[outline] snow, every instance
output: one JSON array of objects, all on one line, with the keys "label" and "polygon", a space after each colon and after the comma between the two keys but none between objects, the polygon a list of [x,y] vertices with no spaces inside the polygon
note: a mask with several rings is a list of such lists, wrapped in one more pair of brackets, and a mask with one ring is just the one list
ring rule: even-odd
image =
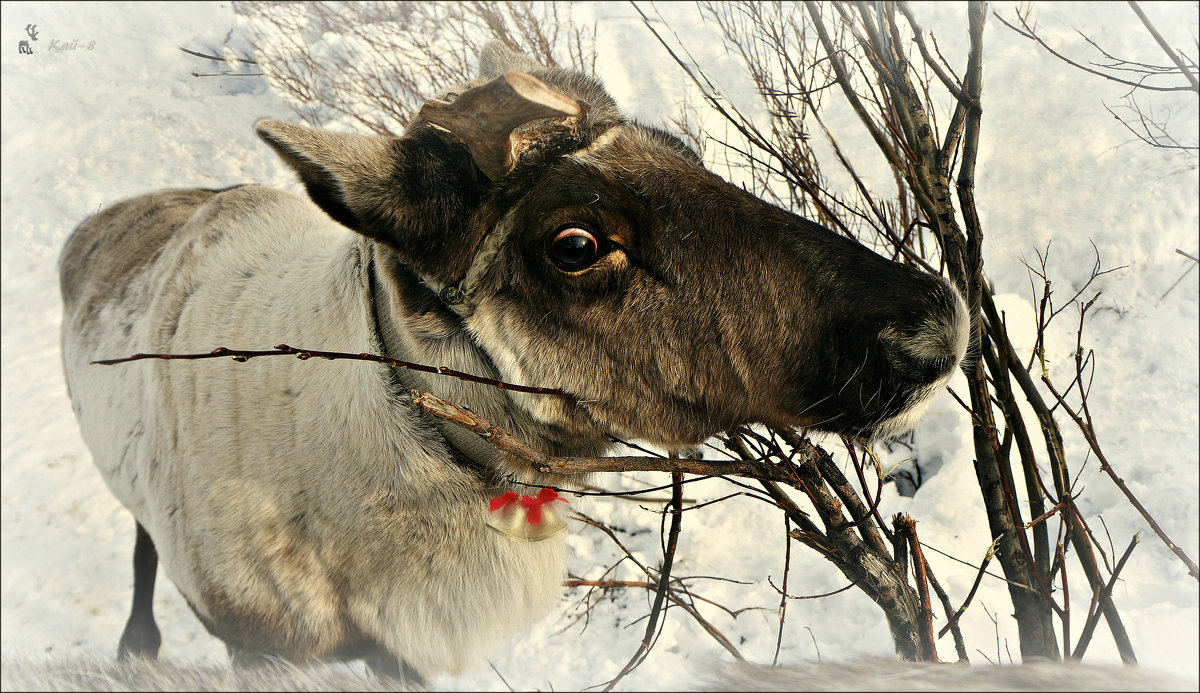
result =
[{"label": "snow", "polygon": [[[175,50],[177,45],[217,52],[226,40],[243,52],[245,28],[228,3],[2,4],[2,345],[0,647],[3,657],[110,656],[128,614],[133,519],[106,490],[78,434],[61,374],[56,259],[70,229],[100,206],[152,189],[257,182],[300,189],[250,127],[261,116],[296,119],[259,77],[192,77],[213,65]],[[1200,556],[1198,330],[1198,276],[1191,263],[1174,249],[1196,254],[1200,192],[1195,159],[1138,143],[1101,106],[1121,104],[1123,88],[1065,66],[990,18],[985,33],[985,89],[977,193],[985,237],[986,268],[1020,352],[1029,354],[1040,282],[1026,270],[1049,245],[1049,273],[1060,306],[1086,282],[1097,250],[1105,268],[1127,266],[1097,280],[1084,298],[1101,289],[1082,339],[1098,363],[1089,401],[1104,453],[1166,531],[1194,559]],[[1113,561],[1136,531],[1141,538],[1114,596],[1142,665],[1198,681],[1200,594],[1181,562],[1163,546],[1105,475],[1070,422],[1060,415],[1082,511]],[[684,514],[675,574],[718,575],[745,582],[695,580],[695,592],[740,612],[736,619],[706,604],[699,608],[751,661],[770,662],[776,645],[778,592],[783,570],[784,526],[778,511],[744,496]],[[566,590],[559,608],[490,659],[513,687],[578,688],[604,682],[619,670],[640,642],[651,594],[630,590],[594,600],[587,619],[578,619],[583,589]],[[913,436],[914,447],[883,455],[887,468],[913,457],[934,473],[911,499],[886,486],[881,513],[912,513],[924,543],[976,565],[990,541],[973,472],[969,420],[951,397],[940,396]],[[578,19],[599,18],[599,73],[624,109],[645,122],[665,123],[696,95],[628,5],[596,3],[575,8]],[[780,662],[793,663],[890,654],[893,645],[880,610],[853,589],[825,599],[789,602]],[[1163,59],[1124,4],[1037,5],[1038,23],[1049,39],[1084,56],[1076,26],[1117,54],[1157,63]],[[686,688],[728,655],[687,615],[672,609],[653,652],[622,686],[640,690]],[[1016,628],[1004,583],[988,578],[961,624],[974,662],[1017,656]],[[737,65],[690,4],[658,6],[726,96],[751,112],[756,105]],[[223,663],[226,655],[164,578],[155,597],[165,657],[174,662]],[[658,565],[659,504],[595,498],[586,511],[614,527],[642,562]],[[946,3],[916,5],[916,12],[956,66],[965,46],[965,6]],[[620,557],[609,538],[581,525],[572,529],[570,571],[596,579]],[[825,561],[794,545],[788,591],[816,595],[841,588],[846,580]],[[1078,313],[1068,306],[1048,333],[1048,365],[1057,382],[1070,380]],[[1194,46],[1198,17],[1190,4],[1143,3],[1173,45]],[[976,570],[929,550],[927,557],[956,604],[968,591]],[[1196,97],[1167,94],[1153,101],[1185,138],[1198,132]],[[438,688],[504,690],[502,680],[485,665],[462,676],[434,681]],[[875,157],[871,143],[851,116],[835,132],[852,157]],[[1088,662],[1119,662],[1103,623],[1088,653]],[[1083,574],[1072,567],[1073,631],[1078,633],[1086,606]],[[731,492],[722,482],[687,485],[686,496],[701,501]],[[39,27],[32,57],[13,50],[29,23]],[[660,474],[606,481],[610,487],[664,483]],[[608,577],[632,580],[643,578],[625,561]],[[882,191],[891,176],[880,168],[866,175]],[[79,41],[76,50],[48,51],[50,40]],[[953,654],[948,637],[939,643],[944,656]]]}]

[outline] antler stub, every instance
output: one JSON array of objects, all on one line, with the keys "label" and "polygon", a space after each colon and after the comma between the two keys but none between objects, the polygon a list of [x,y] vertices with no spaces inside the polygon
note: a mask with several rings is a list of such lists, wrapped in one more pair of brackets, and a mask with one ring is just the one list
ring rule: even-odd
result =
[{"label": "antler stub", "polygon": [[466,144],[479,168],[493,181],[508,172],[516,160],[510,135],[514,129],[527,122],[548,118],[580,116],[582,111],[578,102],[556,91],[529,74],[513,71],[464,92],[451,102],[431,99],[421,108],[420,117],[435,126],[454,134]]}]

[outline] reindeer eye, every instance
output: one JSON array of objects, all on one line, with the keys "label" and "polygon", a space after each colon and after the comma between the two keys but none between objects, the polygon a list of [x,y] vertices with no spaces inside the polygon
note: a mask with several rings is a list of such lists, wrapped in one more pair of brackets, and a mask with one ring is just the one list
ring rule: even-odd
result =
[{"label": "reindeer eye", "polygon": [[593,264],[599,256],[599,245],[595,236],[590,232],[584,229],[576,227],[567,227],[558,231],[549,246],[548,253],[552,261],[561,269],[565,271],[578,271],[586,268]]}]

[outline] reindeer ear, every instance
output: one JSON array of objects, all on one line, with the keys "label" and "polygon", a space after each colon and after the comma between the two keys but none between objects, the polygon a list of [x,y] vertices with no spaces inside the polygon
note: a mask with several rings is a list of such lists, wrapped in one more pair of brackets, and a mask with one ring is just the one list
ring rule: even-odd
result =
[{"label": "reindeer ear", "polygon": [[424,277],[448,278],[465,269],[463,247],[471,247],[467,237],[470,218],[477,208],[486,182],[474,165],[469,154],[464,148],[450,146],[428,126],[417,127],[401,138],[333,133],[275,120],[259,120],[255,131],[298,173],[311,199],[334,219],[353,230],[392,247],[403,261]]},{"label": "reindeer ear", "polygon": [[539,80],[523,72],[511,71],[459,94],[453,101],[429,100],[420,110],[420,118],[465,144],[479,169],[493,181],[510,171],[524,150],[545,137],[539,137],[538,130],[525,126],[533,121],[549,119],[572,119],[574,123],[562,122],[559,126],[539,129],[557,134],[564,128],[577,134],[584,109],[580,103],[552,89]]},{"label": "reindeer ear", "polygon": [[459,94],[452,102],[430,100],[406,133],[400,138],[339,134],[274,120],[260,120],[255,131],[299,174],[312,200],[335,220],[362,234],[388,244],[420,275],[446,282],[461,278],[470,262],[476,233],[470,222],[490,184],[506,174],[524,152],[534,145],[563,141],[562,132],[577,132],[582,106],[525,73],[509,73]]},{"label": "reindeer ear", "polygon": [[393,139],[350,134],[340,134],[306,127],[278,120],[262,119],[255,123],[256,134],[272,147],[285,162],[298,173],[312,200],[338,222],[356,230],[361,227],[361,221],[351,208],[351,202],[359,188],[391,169]]}]

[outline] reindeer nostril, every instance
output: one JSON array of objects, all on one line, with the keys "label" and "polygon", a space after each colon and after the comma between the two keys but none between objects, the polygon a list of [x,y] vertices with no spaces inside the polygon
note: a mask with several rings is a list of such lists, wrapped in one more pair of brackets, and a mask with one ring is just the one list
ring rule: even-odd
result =
[{"label": "reindeer nostril", "polygon": [[919,337],[900,338],[882,334],[880,340],[889,365],[894,375],[906,381],[917,383],[929,383],[944,377],[958,363],[952,351],[933,345],[929,340],[924,340]]}]

